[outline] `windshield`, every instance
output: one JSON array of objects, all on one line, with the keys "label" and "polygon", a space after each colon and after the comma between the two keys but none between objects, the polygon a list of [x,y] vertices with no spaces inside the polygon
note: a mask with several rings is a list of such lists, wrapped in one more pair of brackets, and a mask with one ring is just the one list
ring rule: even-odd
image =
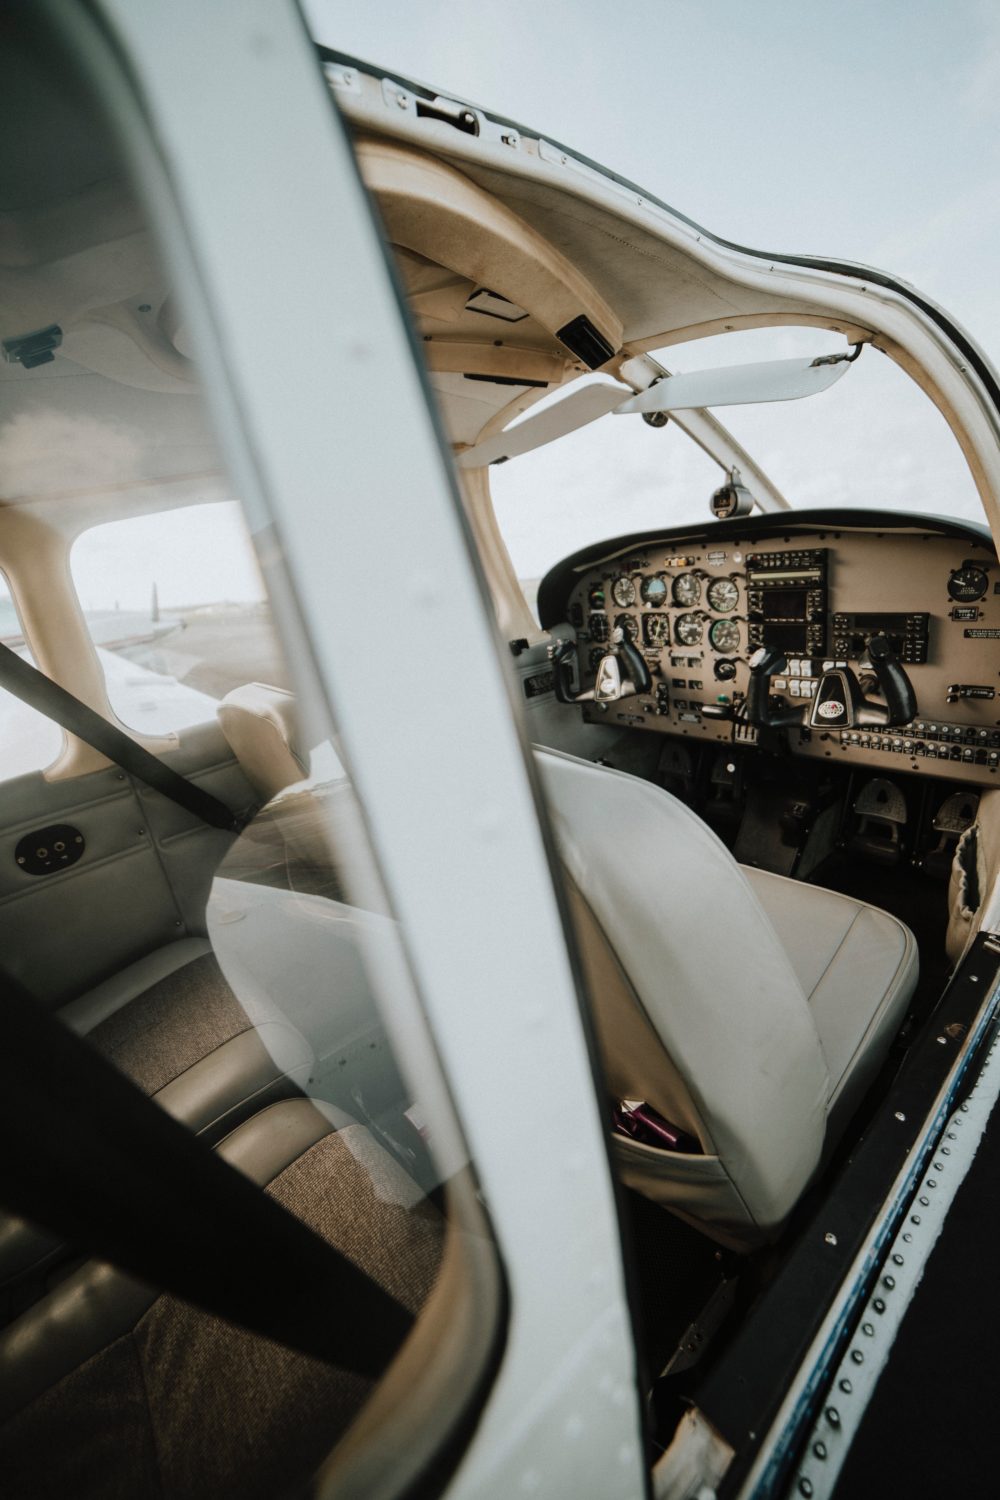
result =
[{"label": "windshield", "polygon": [[[841,381],[826,392],[800,400],[719,408],[715,415],[764,470],[794,509],[849,507],[914,511],[983,522],[983,509],[961,450],[938,409],[904,372],[877,350],[866,347]],[[530,604],[538,581],[556,561],[588,543],[649,528],[702,524],[709,516],[709,496],[723,481],[723,470],[672,422],[656,430],[637,417],[608,416],[529,454],[490,469],[490,481],[497,519]],[[673,373],[770,360],[800,358],[844,351],[843,336],[815,328],[780,328],[726,334],[653,351],[657,362]]]}]

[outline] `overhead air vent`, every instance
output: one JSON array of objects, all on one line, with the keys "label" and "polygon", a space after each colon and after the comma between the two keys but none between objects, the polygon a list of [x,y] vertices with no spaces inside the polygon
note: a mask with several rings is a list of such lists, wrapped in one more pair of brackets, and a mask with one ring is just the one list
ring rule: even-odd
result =
[{"label": "overhead air vent", "polygon": [[26,334],[3,340],[2,345],[3,360],[12,364],[20,364],[26,369],[32,369],[54,360],[55,356],[53,351],[62,344],[63,336],[61,328],[57,325],[49,325],[48,327]]},{"label": "overhead air vent", "polygon": [[528,313],[505,297],[485,288],[478,288],[465,304],[466,310],[471,311],[512,323],[519,322],[528,317]]},{"label": "overhead air vent", "polygon": [[571,352],[591,369],[596,369],[604,364],[614,355],[615,351],[586,315],[580,315],[557,331],[557,337]]}]

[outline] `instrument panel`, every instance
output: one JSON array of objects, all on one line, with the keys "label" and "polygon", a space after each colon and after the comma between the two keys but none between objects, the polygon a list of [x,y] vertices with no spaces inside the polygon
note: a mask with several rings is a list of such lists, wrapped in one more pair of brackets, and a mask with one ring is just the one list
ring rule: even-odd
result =
[{"label": "instrument panel", "polygon": [[986,529],[923,517],[842,512],[794,513],[721,522],[699,533],[664,532],[593,547],[557,566],[544,580],[538,597],[544,626],[568,620],[577,633],[576,691],[586,693],[617,626],[640,650],[652,674],[650,691],[608,702],[582,702],[584,719],[709,741],[754,744],[759,736],[744,714],[751,656],[762,645],[783,652],[788,668],[771,678],[771,694],[792,709],[801,700],[806,721],[823,672],[847,665],[858,675],[864,692],[878,694],[864,654],[872,634],[885,634],[912,683],[919,709],[909,724],[890,728],[835,730],[797,725],[783,732],[794,753],[992,784],[1000,772],[1000,567]]}]

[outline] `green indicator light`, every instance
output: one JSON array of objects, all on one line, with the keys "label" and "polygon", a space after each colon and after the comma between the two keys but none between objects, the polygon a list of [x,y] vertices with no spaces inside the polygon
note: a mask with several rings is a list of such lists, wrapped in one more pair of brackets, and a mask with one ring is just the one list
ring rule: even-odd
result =
[{"label": "green indicator light", "polygon": [[717,703],[722,704],[729,704],[730,700],[729,695],[725,694],[718,694],[716,700]]}]

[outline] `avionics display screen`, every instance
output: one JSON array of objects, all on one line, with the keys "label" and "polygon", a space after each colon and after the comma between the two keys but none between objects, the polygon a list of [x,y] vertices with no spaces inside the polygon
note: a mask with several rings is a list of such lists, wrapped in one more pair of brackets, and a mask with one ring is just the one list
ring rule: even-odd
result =
[{"label": "avionics display screen", "polygon": [[777,647],[787,653],[802,655],[807,654],[807,633],[805,623],[775,623],[767,620],[763,629],[763,641],[765,645]]},{"label": "avionics display screen", "polygon": [[807,615],[807,591],[802,589],[763,590],[762,612],[764,620],[805,620]]}]

